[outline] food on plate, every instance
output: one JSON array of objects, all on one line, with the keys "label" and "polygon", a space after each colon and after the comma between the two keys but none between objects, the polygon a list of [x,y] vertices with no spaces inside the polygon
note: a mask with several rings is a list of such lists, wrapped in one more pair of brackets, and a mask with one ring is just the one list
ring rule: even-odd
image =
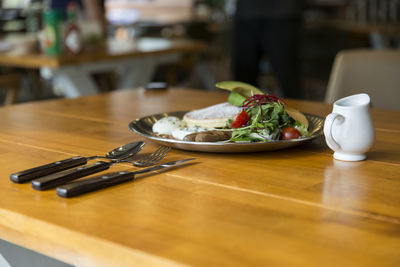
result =
[{"label": "food on plate", "polygon": [[304,137],[308,135],[307,126],[291,117],[286,110],[284,101],[273,95],[261,94],[256,94],[251,97],[246,99],[241,105],[244,110],[231,122],[232,136],[229,141],[240,142],[238,141],[264,142],[282,140],[282,132],[288,127],[294,127],[302,134],[297,137]]},{"label": "food on plate", "polygon": [[189,112],[184,115],[183,120],[187,126],[197,126],[205,128],[218,128],[225,127],[228,120],[234,118],[241,110],[241,108],[225,102],[223,103],[207,107],[202,109],[196,110]]},{"label": "food on plate", "polygon": [[299,130],[294,127],[286,127],[282,132],[282,140],[286,140],[295,139],[301,137],[301,134]]},{"label": "food on plate", "polygon": [[231,91],[228,102],[215,105],[201,109],[188,112],[183,116],[182,120],[176,117],[167,117],[159,120],[153,126],[153,131],[157,136],[172,138],[185,141],[204,142],[216,142],[220,141],[233,142],[265,142],[295,139],[308,136],[308,121],[305,115],[295,109],[289,108],[283,100],[273,95],[264,94],[257,88],[251,85],[240,82],[230,81],[217,83],[217,87],[229,90]]},{"label": "food on plate", "polygon": [[209,131],[194,133],[188,135],[183,138],[184,141],[206,142],[215,142],[229,140],[231,137],[231,131],[212,130],[210,131]]},{"label": "food on plate", "polygon": [[297,110],[289,107],[285,106],[285,110],[288,114],[291,117],[295,120],[301,122],[299,123],[303,124],[307,129],[309,125],[309,123],[305,115]]},{"label": "food on plate", "polygon": [[177,117],[171,116],[162,119],[158,121],[153,126],[153,132],[157,132],[158,134],[162,134],[171,135],[173,131],[177,129],[185,126],[183,121]]},{"label": "food on plate", "polygon": [[257,88],[252,85],[243,82],[235,81],[223,81],[216,84],[216,87],[222,89],[231,91],[231,92],[228,98],[228,102],[234,105],[239,106],[243,101],[252,96],[255,94],[263,94],[263,92]]},{"label": "food on plate", "polygon": [[255,94],[264,94],[261,90],[257,88],[252,85],[242,82],[236,81],[223,81],[216,84],[216,87],[222,89],[228,90],[234,92],[238,92],[246,97],[250,97]]},{"label": "food on plate", "polygon": [[181,119],[177,117],[173,116],[169,116],[159,120],[153,125],[152,130],[158,136],[165,138],[173,138],[179,140],[183,140],[185,136],[189,135],[193,133],[202,132],[209,130],[208,128],[204,128],[197,126],[187,126],[185,122]]}]

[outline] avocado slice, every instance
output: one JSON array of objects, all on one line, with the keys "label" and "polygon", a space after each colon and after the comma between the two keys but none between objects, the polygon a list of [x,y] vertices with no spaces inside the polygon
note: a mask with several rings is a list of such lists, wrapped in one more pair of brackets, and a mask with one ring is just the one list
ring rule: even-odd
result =
[{"label": "avocado slice", "polygon": [[307,120],[306,116],[299,111],[295,109],[287,107],[285,107],[286,112],[295,120],[296,120],[300,122],[308,128],[309,124],[308,120]]},{"label": "avocado slice", "polygon": [[232,91],[234,91],[238,93],[246,98],[248,98],[255,94],[263,94],[263,92],[259,89],[252,85],[243,82],[235,81],[223,81],[216,84],[216,87],[222,89]]},{"label": "avocado slice", "polygon": [[248,99],[237,92],[236,91],[232,91],[229,96],[228,99],[228,103],[229,103],[235,106],[242,106],[244,101]]}]

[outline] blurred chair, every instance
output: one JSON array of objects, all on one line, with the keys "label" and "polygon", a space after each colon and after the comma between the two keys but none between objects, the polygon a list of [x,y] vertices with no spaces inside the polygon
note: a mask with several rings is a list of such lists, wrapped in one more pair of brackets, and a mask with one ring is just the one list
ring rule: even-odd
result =
[{"label": "blurred chair", "polygon": [[329,81],[325,98],[325,102],[331,103],[343,97],[359,93],[367,93],[371,98],[371,102],[373,107],[389,109],[400,109],[400,50],[376,50],[361,49],[357,50],[345,50],[338,53],[335,58]]},{"label": "blurred chair", "polygon": [[1,105],[10,105],[16,103],[18,95],[20,88],[21,75],[19,73],[11,72],[10,73],[0,74],[0,90],[6,90],[6,93],[4,101]]}]

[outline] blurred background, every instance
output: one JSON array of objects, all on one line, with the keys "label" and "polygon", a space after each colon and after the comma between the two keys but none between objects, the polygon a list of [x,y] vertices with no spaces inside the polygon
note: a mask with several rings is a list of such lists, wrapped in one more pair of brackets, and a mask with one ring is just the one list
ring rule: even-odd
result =
[{"label": "blurred background", "polygon": [[[257,71],[256,81],[248,80],[266,92],[291,97],[283,88],[285,80],[291,80],[290,76],[281,78],[277,76],[277,64],[274,55],[280,54],[283,58],[286,52],[275,52],[272,47],[267,53],[261,48],[257,55],[259,61],[245,62],[253,55],[246,55],[252,48],[246,49],[250,37],[239,37],[238,24],[248,17],[253,18],[268,14],[276,20],[276,16],[286,14],[288,9],[275,12],[261,11],[253,16],[250,9],[240,5],[240,0],[89,0],[74,1],[76,5],[64,4],[71,1],[21,0],[0,0],[0,60],[0,98],[2,105],[66,97],[62,93],[58,92],[46,65],[42,68],[17,66],[8,63],[10,56],[28,59],[28,55],[37,54],[47,57],[62,57],[66,55],[73,57],[96,53],[104,48],[104,40],[115,40],[114,45],[121,47],[143,38],[149,41],[154,40],[194,40],[205,43],[205,49],[195,53],[184,53],[174,62],[160,63],[144,86],[150,81],[165,82],[170,86],[197,88],[205,90],[216,90],[215,82],[226,80],[247,80],[245,73]],[[290,43],[287,49],[299,52],[289,57],[298,57],[298,61],[293,61],[299,74],[299,83],[290,85],[298,93],[292,97],[320,101],[324,100],[335,57],[340,50],[363,48],[374,50],[398,50],[400,46],[400,0],[307,0],[297,7],[296,19],[298,34],[295,39],[288,39],[281,44]],[[92,77],[101,92],[116,90],[118,74],[110,72],[106,73],[93,73]],[[62,35],[59,47],[50,47],[48,41],[51,36],[46,29],[56,23],[62,27]],[[267,42],[271,43],[276,39],[282,40],[279,26]],[[253,35],[265,35],[261,28],[251,29]],[[251,32],[245,25],[244,32]],[[290,18],[293,23],[294,18],[292,13]],[[61,10],[61,14],[53,11]],[[247,0],[251,5],[253,0]]]}]

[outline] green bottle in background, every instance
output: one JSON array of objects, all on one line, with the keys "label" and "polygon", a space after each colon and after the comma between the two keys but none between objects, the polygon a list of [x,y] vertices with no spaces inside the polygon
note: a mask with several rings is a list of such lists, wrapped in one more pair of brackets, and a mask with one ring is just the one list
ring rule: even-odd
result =
[{"label": "green bottle in background", "polygon": [[47,55],[59,55],[62,51],[62,30],[61,28],[63,20],[63,14],[61,10],[50,9],[45,11],[43,15],[44,33],[44,53]]}]

